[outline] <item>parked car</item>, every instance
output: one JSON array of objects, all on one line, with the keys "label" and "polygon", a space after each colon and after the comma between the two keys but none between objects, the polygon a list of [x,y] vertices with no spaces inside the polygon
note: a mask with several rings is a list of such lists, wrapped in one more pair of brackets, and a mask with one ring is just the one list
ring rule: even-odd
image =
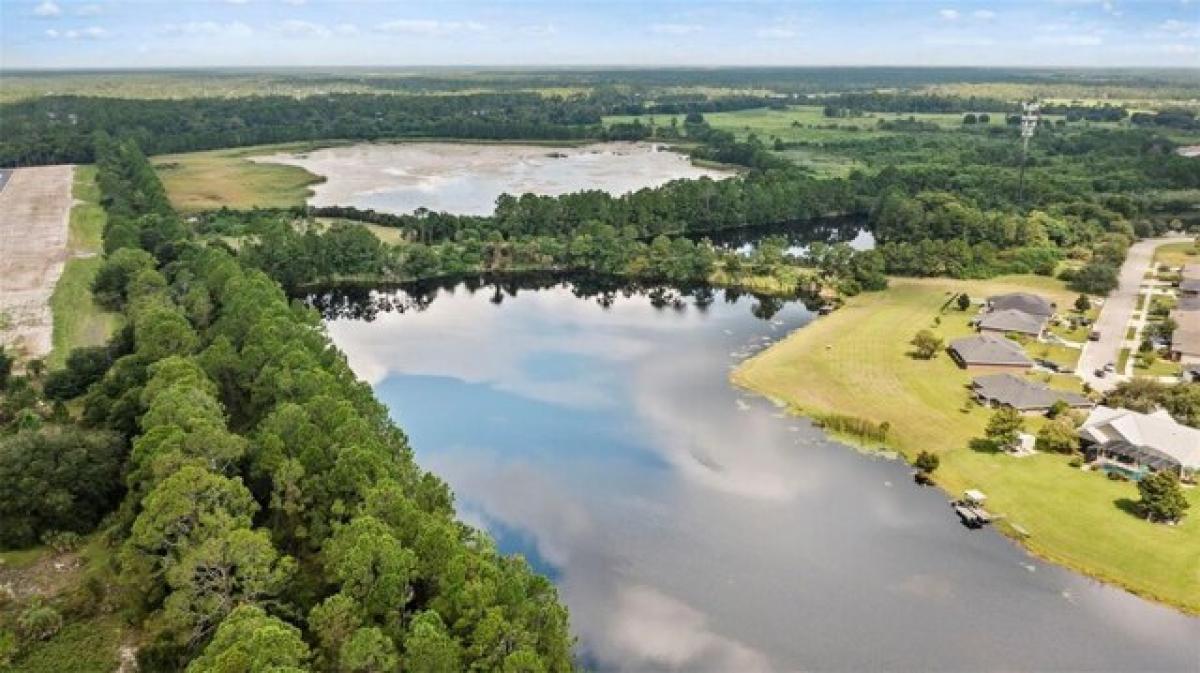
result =
[{"label": "parked car", "polygon": [[1062,367],[1057,363],[1047,359],[1036,359],[1035,363],[1042,367],[1054,372],[1062,372]]},{"label": "parked car", "polygon": [[1101,334],[1099,330],[1092,330],[1087,337],[1091,341],[1099,341],[1101,337]]},{"label": "parked car", "polygon": [[1097,368],[1094,372],[1095,377],[1100,378],[1105,378],[1107,374],[1106,370],[1102,368]]}]

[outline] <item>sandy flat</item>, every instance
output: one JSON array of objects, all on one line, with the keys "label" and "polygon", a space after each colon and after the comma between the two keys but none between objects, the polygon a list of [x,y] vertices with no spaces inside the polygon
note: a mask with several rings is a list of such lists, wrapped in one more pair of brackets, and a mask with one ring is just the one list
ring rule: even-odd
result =
[{"label": "sandy flat", "polygon": [[528,145],[420,142],[395,144],[369,143],[323,149],[305,153],[285,153],[251,158],[255,161],[298,166],[327,179],[313,187],[312,206],[344,205],[395,213],[408,213],[417,208],[471,215],[492,214],[497,199],[502,193],[556,195],[585,190],[601,190],[618,195],[682,178],[725,178],[733,174],[693,165],[688,157],[650,143],[609,142],[577,147],[552,147]]},{"label": "sandy flat", "polygon": [[49,301],[67,258],[68,224],[72,201],[73,165],[15,169],[0,195],[0,324],[0,344],[15,348],[29,357],[41,357],[50,352],[53,325]]}]

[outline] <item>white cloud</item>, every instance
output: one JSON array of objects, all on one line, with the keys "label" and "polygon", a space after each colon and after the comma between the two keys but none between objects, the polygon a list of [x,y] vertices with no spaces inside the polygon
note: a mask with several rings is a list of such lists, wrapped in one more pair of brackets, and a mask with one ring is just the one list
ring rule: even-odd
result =
[{"label": "white cloud", "polygon": [[792,28],[782,27],[772,27],[768,28],[762,28],[756,31],[756,36],[762,39],[791,39],[798,36],[798,31]]},{"label": "white cloud", "polygon": [[278,32],[287,37],[306,38],[327,38],[332,35],[332,31],[328,28],[322,25],[307,21],[294,19],[282,21],[277,28]]},{"label": "white cloud", "polygon": [[110,36],[110,32],[100,26],[92,26],[83,28],[61,31],[54,29],[49,29],[44,32],[46,36],[53,39],[63,38],[73,40],[95,40],[104,39]]},{"label": "white cloud", "polygon": [[76,30],[69,30],[66,34],[68,38],[73,39],[79,38],[82,39],[102,39],[109,36],[109,32],[104,28],[96,26],[91,26]]},{"label": "white cloud", "polygon": [[45,0],[33,8],[33,15],[44,18],[52,18],[61,16],[62,12],[60,6],[51,0]]},{"label": "white cloud", "polygon": [[95,16],[101,14],[103,11],[102,7],[98,4],[88,4],[79,6],[75,11],[76,16]]},{"label": "white cloud", "polygon": [[359,31],[356,25],[352,23],[340,23],[335,25],[333,30],[336,34],[344,36],[356,35]]},{"label": "white cloud", "polygon": [[704,30],[703,26],[696,24],[666,23],[656,23],[651,26],[651,32],[657,34],[678,36],[698,33]]},{"label": "white cloud", "polygon": [[923,43],[932,46],[959,47],[982,47],[995,45],[996,41],[992,38],[983,36],[961,35],[929,35],[922,38]]},{"label": "white cloud", "polygon": [[534,37],[546,37],[556,35],[558,32],[557,27],[552,23],[534,24],[523,26],[518,30],[524,35]]},{"label": "white cloud", "polygon": [[1097,46],[1103,44],[1103,40],[1099,35],[1075,33],[1069,33],[1058,35],[1040,35],[1035,38],[1035,42],[1045,45],[1062,46]]},{"label": "white cloud", "polygon": [[481,32],[487,28],[482,24],[471,20],[467,22],[411,19],[403,19],[389,21],[378,25],[377,29],[385,33],[408,34],[429,37],[440,37],[455,34]]},{"label": "white cloud", "polygon": [[952,21],[956,20],[960,18],[960,14],[958,10],[952,9],[941,9],[938,13],[941,18],[945,20]]},{"label": "white cloud", "polygon": [[194,21],[180,24],[167,24],[158,29],[161,34],[188,37],[244,38],[253,35],[253,30],[246,24],[239,21],[235,21],[223,24],[213,21]]},{"label": "white cloud", "polygon": [[1160,47],[1160,51],[1170,54],[1181,55],[1194,55],[1200,53],[1200,48],[1193,44],[1168,44]]},{"label": "white cloud", "polygon": [[975,19],[982,20],[990,20],[996,17],[996,13],[994,11],[983,9],[976,10],[971,14]]},{"label": "white cloud", "polygon": [[1200,23],[1190,23],[1174,19],[1169,19],[1159,24],[1158,28],[1160,31],[1184,38],[1195,38],[1200,37]]}]

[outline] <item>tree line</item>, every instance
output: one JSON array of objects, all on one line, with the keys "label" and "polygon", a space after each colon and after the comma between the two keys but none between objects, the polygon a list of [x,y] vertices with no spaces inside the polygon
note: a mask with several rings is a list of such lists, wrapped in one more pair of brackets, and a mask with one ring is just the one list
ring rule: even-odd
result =
[{"label": "tree line", "polygon": [[[550,581],[533,573],[522,558],[501,555],[487,536],[455,520],[452,496],[444,482],[416,466],[406,437],[329,341],[314,310],[289,301],[277,282],[216,246],[203,246],[186,228],[164,227],[162,236],[147,238],[147,231],[178,218],[162,198],[156,175],[133,141],[101,138],[95,143],[104,203],[110,212],[104,239],[109,250],[95,284],[97,298],[123,311],[127,320],[98,363],[91,357],[72,358],[67,369],[85,383],[78,424],[63,415],[26,422],[0,440],[0,469],[13,478],[0,485],[0,509],[6,523],[0,543],[25,547],[54,528],[85,534],[100,521],[111,549],[110,585],[97,584],[98,602],[117,603],[146,636],[137,658],[141,671],[303,670],[564,671],[573,667],[567,615]],[[52,508],[35,497],[54,493]],[[25,411],[37,416],[35,399]]]}]

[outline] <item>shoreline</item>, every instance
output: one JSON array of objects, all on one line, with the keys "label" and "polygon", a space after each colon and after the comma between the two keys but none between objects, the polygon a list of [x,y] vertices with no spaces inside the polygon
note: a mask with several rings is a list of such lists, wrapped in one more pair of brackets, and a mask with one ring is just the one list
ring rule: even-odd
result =
[{"label": "shoreline", "polygon": [[[779,370],[787,366],[800,367],[811,364],[812,354],[802,363],[786,360],[791,351],[810,349],[817,326],[825,333],[854,317],[854,310],[870,299],[850,298],[847,307],[797,329],[762,352],[741,362],[728,376],[733,386],[764,397],[783,408],[790,415],[816,421],[823,415],[853,412],[856,407],[838,406],[827,393],[811,390],[812,382],[803,379],[811,374],[780,374]],[[1023,533],[1028,512],[1010,512],[1011,503],[992,510],[1005,517],[995,530],[1031,555],[1190,616],[1200,616],[1200,599],[1194,588],[1182,595],[1154,588],[1154,578],[1140,577],[1131,571],[1121,572],[1095,549],[1079,549],[1046,525]],[[1003,501],[1013,496],[1002,489],[1021,479],[1032,463],[1003,462],[987,465],[991,471],[1008,469],[1008,474],[992,476],[991,487],[979,484],[981,470],[963,467],[961,461],[979,461],[976,450],[956,444],[956,438],[949,438],[935,450],[943,459],[943,466],[933,474],[933,484],[951,498],[965,488],[982,486],[991,498]],[[867,441],[853,435],[821,429],[826,436],[849,449],[911,460],[920,446],[935,447],[914,438],[901,426],[881,441]],[[1094,487],[1096,503],[1114,490],[1114,484],[1095,478],[1093,484],[1084,483],[1094,474],[1068,470],[1066,456],[1042,454],[1041,462],[1052,471],[1051,479],[1073,480],[1072,486]],[[1195,516],[1181,525],[1141,531],[1158,539],[1187,528],[1194,533],[1198,523]],[[941,286],[955,283],[892,278],[893,287],[878,294],[885,294],[913,285]],[[1108,527],[1130,527],[1129,517],[1114,506],[1106,515]],[[1190,544],[1187,539],[1173,539],[1179,545]],[[1086,530],[1098,537],[1106,531]],[[906,343],[909,335],[906,331],[899,340]],[[958,525],[951,517],[947,517],[947,525]],[[1137,547],[1137,540],[1129,540],[1129,546]],[[866,399],[859,408],[869,408]],[[1135,524],[1153,525],[1137,520]]]}]

